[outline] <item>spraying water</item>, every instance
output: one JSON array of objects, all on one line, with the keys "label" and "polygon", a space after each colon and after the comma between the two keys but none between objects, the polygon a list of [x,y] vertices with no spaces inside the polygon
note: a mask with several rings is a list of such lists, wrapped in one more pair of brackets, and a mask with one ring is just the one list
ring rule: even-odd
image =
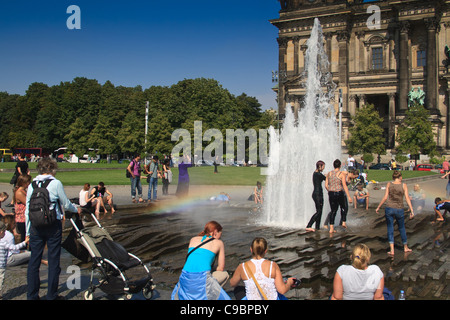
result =
[{"label": "spraying water", "polygon": [[[304,228],[315,210],[312,194],[313,189],[312,176],[317,161],[322,159],[326,164],[324,174],[332,169],[333,160],[340,158],[341,151],[334,107],[330,102],[334,96],[334,86],[329,69],[329,61],[324,50],[322,29],[318,19],[316,17],[310,38],[307,42],[307,49],[305,57],[305,69],[302,79],[306,93],[304,97],[303,104],[298,113],[297,121],[289,103],[287,107],[283,126],[279,133],[272,128],[269,129],[270,143],[268,174],[266,182],[264,205],[263,224],[289,228]],[[328,213],[327,198],[326,190],[324,188],[324,206],[322,223]]]}]

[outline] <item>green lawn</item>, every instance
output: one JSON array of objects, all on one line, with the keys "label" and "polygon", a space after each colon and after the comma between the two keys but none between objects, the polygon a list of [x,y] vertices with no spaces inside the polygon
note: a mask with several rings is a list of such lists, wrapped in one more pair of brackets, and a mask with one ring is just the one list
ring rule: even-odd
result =
[{"label": "green lawn", "polygon": [[[130,183],[128,178],[124,175],[127,164],[83,164],[58,163],[60,169],[79,169],[76,171],[59,171],[56,176],[66,185],[82,186],[86,183],[94,185],[101,181],[108,185],[126,185]],[[258,167],[218,167],[219,174],[214,174],[214,167],[210,166],[196,167],[189,168],[190,182],[194,185],[246,185],[251,186],[255,185],[258,180],[264,184],[266,176],[260,174],[262,169]],[[392,171],[380,170],[367,170],[368,176],[368,180],[374,180],[380,182],[392,180]],[[435,174],[435,172],[417,171],[402,171],[404,179]],[[12,174],[11,172],[0,172],[0,182],[9,184]],[[0,163],[0,169],[14,169],[15,163],[11,162],[9,163]],[[172,168],[173,176],[172,184],[176,184],[178,179],[178,168]],[[36,169],[36,163],[29,163],[31,169]],[[32,171],[32,177],[36,176],[36,172]],[[97,170],[85,170],[87,169],[99,169]]]},{"label": "green lawn", "polygon": [[[379,182],[390,181],[392,180],[392,175],[393,171],[387,170],[366,170],[365,172],[367,173],[367,177],[369,181],[374,180]],[[403,179],[405,179],[425,176],[434,175],[438,174],[439,173],[428,171],[414,171],[404,170],[406,171],[402,171],[401,170]]]},{"label": "green lawn", "polygon": [[[193,167],[188,169],[191,184],[196,185],[256,185],[257,181],[265,182],[265,176],[260,176],[261,168],[255,167],[218,167],[218,174],[214,174],[214,166],[204,166],[202,167]],[[131,182],[125,175],[126,165],[88,164],[79,164],[79,171],[61,171],[57,172],[57,177],[65,185],[83,185],[88,182],[92,185],[96,184],[101,180],[107,185],[126,185]],[[0,172],[0,182],[8,184],[12,176],[12,172]],[[178,168],[172,168],[173,176],[172,184],[177,184],[178,178]],[[67,169],[76,168],[76,164],[64,164],[58,167],[61,169]],[[100,170],[82,170],[86,168],[97,168]],[[32,177],[36,175],[36,171],[32,171]],[[117,169],[120,165],[123,168]],[[35,166],[30,166],[32,170]]]}]

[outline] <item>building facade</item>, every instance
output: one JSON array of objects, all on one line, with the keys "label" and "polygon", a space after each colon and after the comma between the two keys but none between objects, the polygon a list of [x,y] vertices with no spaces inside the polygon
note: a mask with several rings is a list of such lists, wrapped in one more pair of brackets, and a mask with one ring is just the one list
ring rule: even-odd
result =
[{"label": "building facade", "polygon": [[359,108],[363,108],[365,104],[373,104],[383,119],[384,132],[387,149],[395,148],[396,129],[403,119],[408,106],[408,95],[410,91],[420,89],[425,92],[425,106],[430,112],[430,120],[436,135],[437,150],[445,154],[450,154],[450,110],[449,106],[450,88],[449,83],[450,75],[442,61],[446,59],[445,46],[450,43],[450,1],[442,0],[384,0],[365,3],[361,0],[280,0],[281,7],[279,18],[269,21],[278,28],[279,64],[278,105],[281,120],[284,115],[286,104],[290,103],[295,111],[300,109],[304,92],[301,82],[306,46],[315,18],[319,19],[323,30],[325,47],[330,63],[330,70],[334,82],[337,86],[335,102],[336,111],[338,111],[338,93],[340,88],[342,93],[342,146],[348,137],[348,129],[352,124],[351,119]]}]

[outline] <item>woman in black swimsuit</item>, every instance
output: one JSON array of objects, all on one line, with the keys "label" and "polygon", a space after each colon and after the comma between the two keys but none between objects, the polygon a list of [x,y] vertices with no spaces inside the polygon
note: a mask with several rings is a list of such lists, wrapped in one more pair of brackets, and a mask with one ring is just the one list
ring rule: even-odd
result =
[{"label": "woman in black swimsuit", "polygon": [[[314,231],[320,229],[320,225],[323,207],[324,200],[323,199],[323,194],[322,183],[326,178],[322,173],[325,167],[325,163],[322,161],[318,161],[316,164],[316,169],[313,174],[313,184],[314,188],[312,196],[316,209],[316,213],[312,217],[307,225],[306,231]],[[313,229],[312,226],[315,221],[316,225],[316,229]]]}]

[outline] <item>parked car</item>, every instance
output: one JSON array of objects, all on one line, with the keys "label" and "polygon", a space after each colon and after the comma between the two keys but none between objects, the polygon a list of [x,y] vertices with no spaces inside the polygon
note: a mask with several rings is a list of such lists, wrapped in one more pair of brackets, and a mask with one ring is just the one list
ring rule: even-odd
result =
[{"label": "parked car", "polygon": [[416,165],[416,168],[415,166],[414,170],[421,171],[431,171],[433,168],[434,167],[430,164],[418,164],[420,165]]},{"label": "parked car", "polygon": [[369,167],[370,170],[390,170],[390,168],[389,164],[385,163],[378,163]]},{"label": "parked car", "polygon": [[442,164],[438,164],[434,166],[434,169],[438,170],[439,173],[445,173],[444,168],[443,170],[443,166]]}]

